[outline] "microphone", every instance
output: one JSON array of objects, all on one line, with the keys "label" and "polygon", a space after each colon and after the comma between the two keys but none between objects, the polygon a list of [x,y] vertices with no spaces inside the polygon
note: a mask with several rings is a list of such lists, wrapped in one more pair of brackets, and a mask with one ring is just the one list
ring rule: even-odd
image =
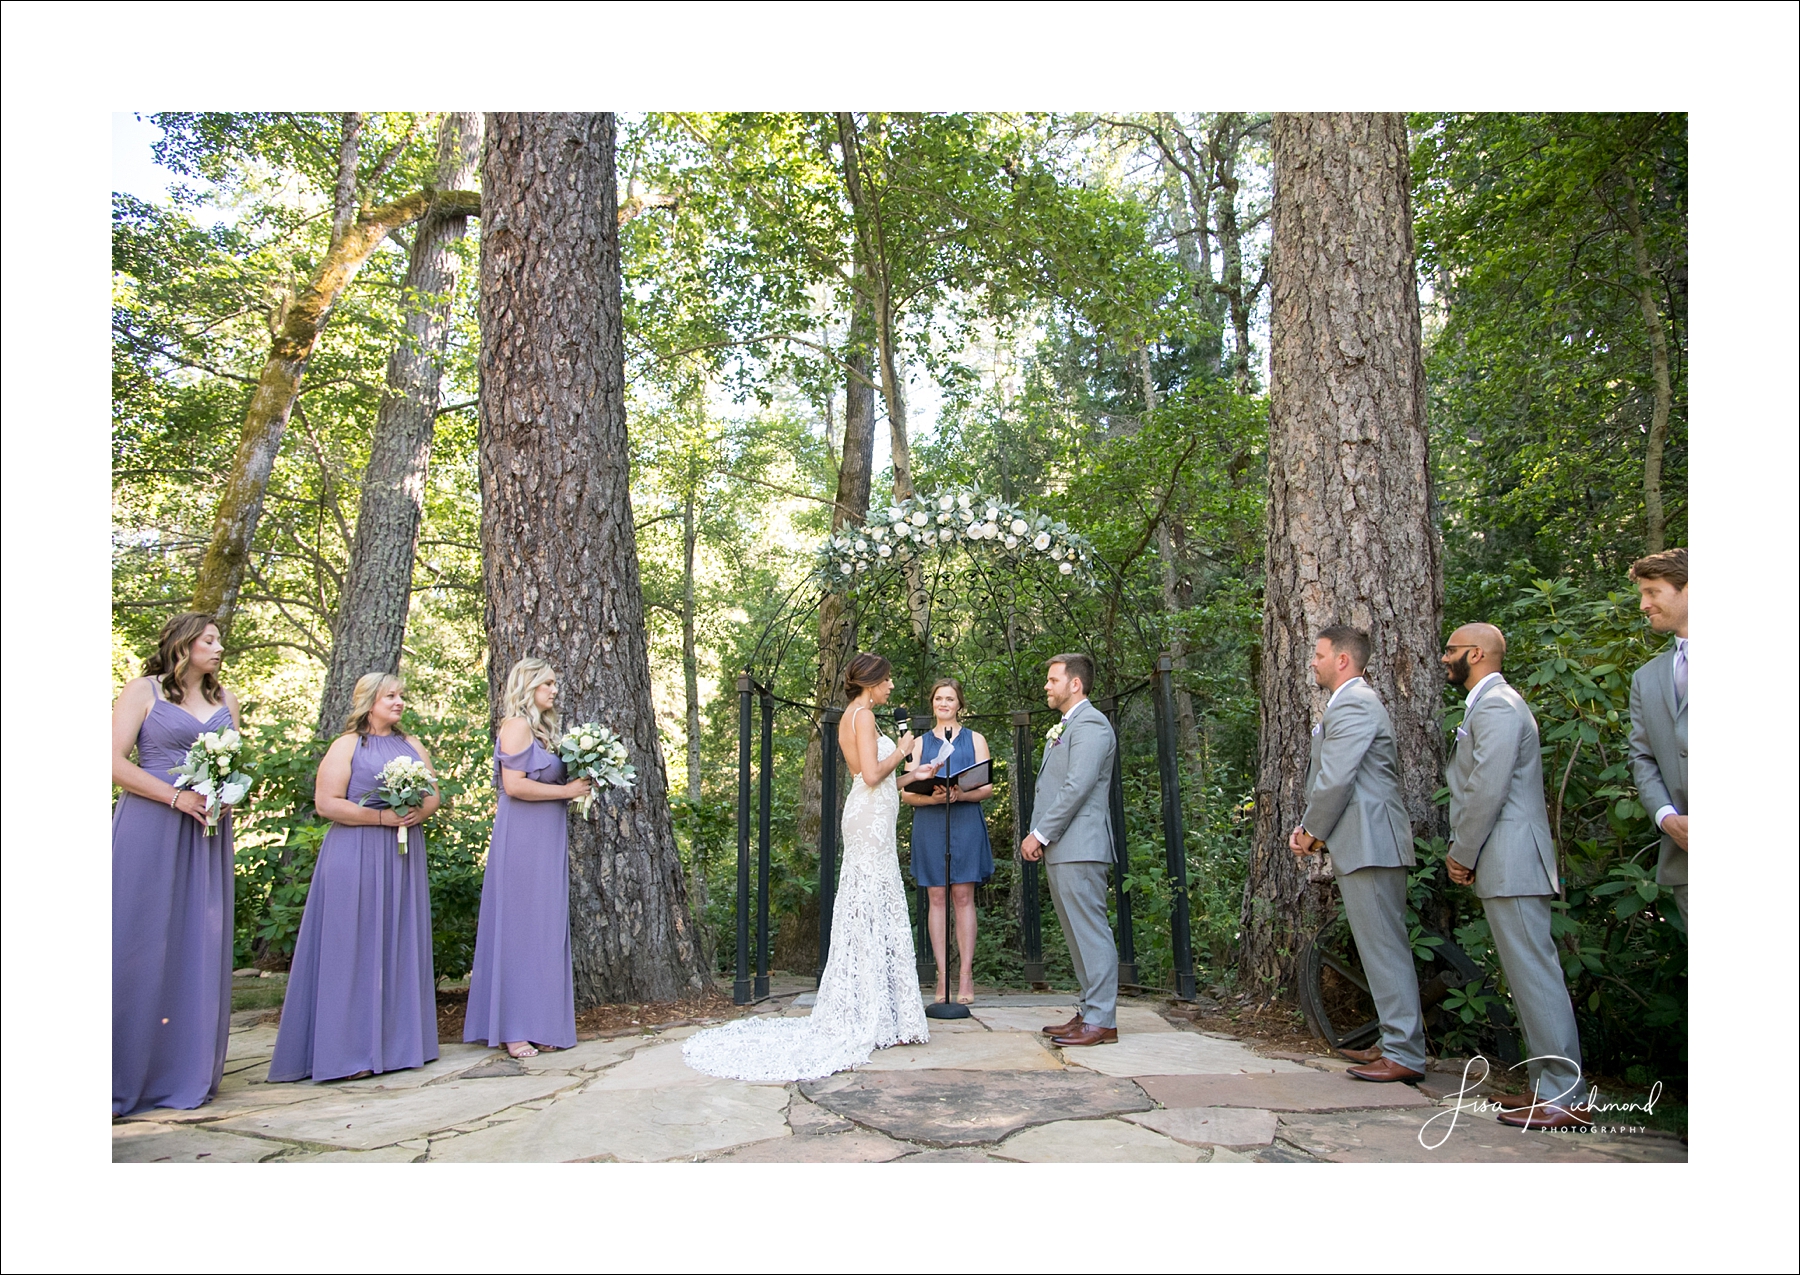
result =
[{"label": "microphone", "polygon": [[898,734],[904,734],[910,732],[910,710],[904,706],[896,706],[893,710],[893,717]]}]

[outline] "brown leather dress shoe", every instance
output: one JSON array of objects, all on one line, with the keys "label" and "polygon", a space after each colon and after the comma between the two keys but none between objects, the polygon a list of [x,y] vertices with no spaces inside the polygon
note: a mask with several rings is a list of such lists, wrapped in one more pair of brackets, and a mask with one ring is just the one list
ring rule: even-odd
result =
[{"label": "brown leather dress shoe", "polygon": [[1566,1107],[1553,1103],[1545,1103],[1514,1111],[1507,1111],[1497,1116],[1498,1122],[1520,1128],[1551,1130],[1589,1128],[1593,1123],[1589,1109],[1585,1107]]},{"label": "brown leather dress shoe", "polygon": [[1071,1020],[1061,1024],[1041,1027],[1041,1032],[1048,1036],[1054,1037],[1072,1034],[1080,1029],[1083,1025],[1083,1019],[1078,1012]]},{"label": "brown leather dress shoe", "polygon": [[1384,1057],[1372,1063],[1348,1068],[1345,1073],[1359,1080],[1377,1083],[1389,1083],[1398,1082],[1413,1083],[1423,1078],[1423,1073],[1408,1069]]},{"label": "brown leather dress shoe", "polygon": [[1342,1056],[1358,1063],[1365,1064],[1372,1063],[1384,1057],[1381,1046],[1377,1045],[1367,1049],[1357,1049],[1339,1048],[1336,1052]]},{"label": "brown leather dress shoe", "polygon": [[1090,1046],[1105,1043],[1117,1043],[1118,1033],[1116,1028],[1082,1024],[1077,1030],[1069,1034],[1053,1038],[1053,1044],[1062,1047]]},{"label": "brown leather dress shoe", "polygon": [[1484,1095],[1481,1100],[1492,1103],[1504,1111],[1516,1111],[1533,1106],[1536,1100],[1530,1092],[1523,1093],[1495,1093]]}]

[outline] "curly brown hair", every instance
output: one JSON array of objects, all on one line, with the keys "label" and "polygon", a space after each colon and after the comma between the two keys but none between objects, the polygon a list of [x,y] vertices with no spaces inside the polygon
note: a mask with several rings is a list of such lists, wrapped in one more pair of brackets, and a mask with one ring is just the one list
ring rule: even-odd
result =
[{"label": "curly brown hair", "polygon": [[[160,680],[165,696],[178,704],[184,694],[183,687],[189,668],[192,646],[201,638],[208,627],[219,627],[215,615],[201,612],[185,612],[171,617],[162,628],[156,650],[145,663],[142,675]],[[223,701],[223,684],[216,675],[209,672],[202,675],[201,692],[207,703],[218,704]]]}]

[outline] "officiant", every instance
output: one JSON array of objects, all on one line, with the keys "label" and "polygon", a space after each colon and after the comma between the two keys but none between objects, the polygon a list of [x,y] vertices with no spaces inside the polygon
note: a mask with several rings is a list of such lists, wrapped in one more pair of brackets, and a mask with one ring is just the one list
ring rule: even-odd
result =
[{"label": "officiant", "polygon": [[[978,732],[959,725],[966,708],[962,687],[955,678],[941,678],[931,687],[931,703],[935,721],[933,729],[913,742],[912,765],[938,761],[937,776],[949,779],[928,796],[902,789],[902,799],[915,808],[910,842],[912,870],[916,884],[928,890],[928,928],[937,968],[936,1000],[946,1000],[946,894],[954,905],[960,970],[957,1003],[968,1004],[974,1001],[972,967],[976,933],[975,886],[993,877],[994,865],[981,802],[993,794],[992,782],[971,788],[963,788],[953,778],[975,764],[991,760],[987,740]],[[948,820],[949,862],[946,881],[946,820]]]}]

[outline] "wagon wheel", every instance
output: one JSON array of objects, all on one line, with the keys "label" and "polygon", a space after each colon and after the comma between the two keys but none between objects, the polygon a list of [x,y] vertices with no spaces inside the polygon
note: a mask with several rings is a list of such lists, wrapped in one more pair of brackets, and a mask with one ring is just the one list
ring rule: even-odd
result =
[{"label": "wagon wheel", "polygon": [[[1322,926],[1300,955],[1300,989],[1301,1010],[1312,1032],[1334,1050],[1369,1048],[1380,1039],[1379,1019],[1347,921],[1340,916]],[[1423,933],[1441,940],[1428,959],[1414,958],[1427,1039],[1440,1042],[1450,1030],[1463,1025],[1440,1006],[1449,991],[1484,977],[1480,968],[1449,938],[1426,926]],[[1479,1038],[1481,1049],[1506,1067],[1520,1060],[1512,1017],[1503,1004],[1491,1005]]]}]

